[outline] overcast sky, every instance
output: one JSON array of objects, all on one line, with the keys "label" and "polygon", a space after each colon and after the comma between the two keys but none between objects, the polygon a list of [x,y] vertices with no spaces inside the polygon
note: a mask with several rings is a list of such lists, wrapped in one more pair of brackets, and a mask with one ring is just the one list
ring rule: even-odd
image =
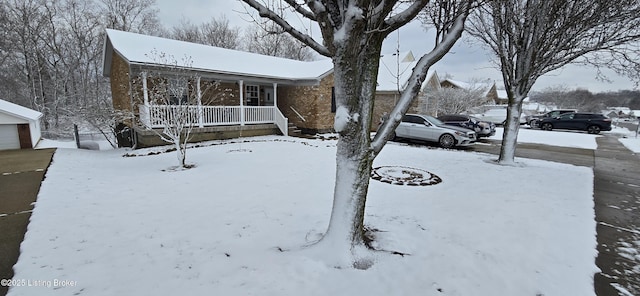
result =
[{"label": "overcast sky", "polygon": [[[160,20],[166,28],[179,24],[182,19],[189,20],[193,25],[208,21],[212,17],[226,16],[232,26],[247,27],[250,19],[245,13],[245,6],[240,0],[156,0]],[[454,80],[465,81],[491,80],[496,82],[499,86],[503,85],[500,73],[491,62],[491,55],[479,45],[461,39],[448,55],[434,66],[441,78],[449,74]],[[624,77],[617,76],[611,71],[605,72],[611,82],[597,81],[596,76],[596,70],[588,67],[566,66],[565,68],[555,71],[537,80],[533,90],[542,90],[548,87],[565,86],[570,89],[581,88],[594,92],[607,91],[614,91],[634,88],[633,82]],[[394,33],[389,36],[383,47],[383,53],[394,53],[400,39],[400,51],[412,51],[417,58],[433,47],[432,35],[427,32],[419,23],[412,23],[400,29],[399,33]],[[319,39],[320,33],[316,30],[313,35]]]}]

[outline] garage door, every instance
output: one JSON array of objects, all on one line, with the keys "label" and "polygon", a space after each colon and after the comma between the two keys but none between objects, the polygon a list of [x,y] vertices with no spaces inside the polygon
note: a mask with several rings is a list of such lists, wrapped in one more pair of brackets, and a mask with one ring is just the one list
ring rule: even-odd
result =
[{"label": "garage door", "polygon": [[15,149],[19,149],[20,145],[17,126],[14,124],[5,124],[0,126],[0,150]]}]

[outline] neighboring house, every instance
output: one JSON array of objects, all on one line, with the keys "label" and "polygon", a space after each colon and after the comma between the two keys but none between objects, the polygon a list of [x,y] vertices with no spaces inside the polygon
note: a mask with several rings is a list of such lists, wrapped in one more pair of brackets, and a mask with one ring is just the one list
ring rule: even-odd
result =
[{"label": "neighboring house", "polygon": [[[333,89],[333,65],[330,59],[307,62],[269,56],[114,30],[107,29],[104,52],[104,76],[110,78],[113,104],[115,109],[129,114],[136,120],[123,120],[119,126],[131,136],[126,139],[119,139],[119,144],[126,146],[145,147],[165,144],[150,129],[162,128],[161,116],[167,116],[175,106],[157,101],[150,93],[154,85],[163,85],[159,81],[168,82],[176,74],[175,59],[180,67],[181,75],[192,77],[185,89],[196,94],[197,104],[187,107],[193,110],[193,122],[192,141],[198,141],[280,133],[286,135],[294,129],[309,134],[332,131],[336,107]],[[404,87],[415,62],[411,53],[406,53],[400,63],[402,71],[400,84]],[[376,105],[397,90],[387,78],[379,78],[380,88],[380,98],[376,97]],[[174,59],[174,65],[164,62],[156,57],[160,55]],[[385,66],[398,68],[398,63],[384,60]],[[183,59],[189,60],[187,65],[179,65]],[[209,87],[216,84],[214,91]],[[387,110],[378,106],[378,110]]]},{"label": "neighboring house", "polygon": [[487,98],[487,103],[502,104],[506,104],[506,92],[504,93],[504,97],[501,98],[498,93],[495,82],[485,83],[470,83],[458,81],[450,79],[446,79],[441,82],[441,87],[445,88],[445,87],[461,89],[472,91],[479,90],[483,96]]},{"label": "neighboring house", "polygon": [[37,111],[14,104],[0,99],[0,150],[15,149],[25,149],[34,148],[40,140],[41,136],[40,120],[43,114]]},{"label": "neighboring house", "polygon": [[607,109],[603,114],[611,118],[619,118],[623,119],[628,118],[633,118],[634,116],[633,112],[630,108],[626,107],[607,107]]},{"label": "neighboring house", "polygon": [[[506,90],[504,89],[497,89],[496,92],[496,96],[495,103],[498,104],[502,105],[503,104],[508,104],[508,95]],[[528,102],[528,98],[525,98],[525,103]]]},{"label": "neighboring house", "polygon": [[[399,100],[401,92],[406,88],[410,76],[417,63],[411,52],[403,52],[405,53],[387,54],[381,56],[377,82],[376,95],[373,115],[372,120],[372,129],[376,128],[380,121],[386,114],[390,113]],[[440,82],[436,71],[430,69],[422,85],[421,91],[412,103],[408,113],[414,113],[427,114],[429,113],[426,93],[440,88]]]}]

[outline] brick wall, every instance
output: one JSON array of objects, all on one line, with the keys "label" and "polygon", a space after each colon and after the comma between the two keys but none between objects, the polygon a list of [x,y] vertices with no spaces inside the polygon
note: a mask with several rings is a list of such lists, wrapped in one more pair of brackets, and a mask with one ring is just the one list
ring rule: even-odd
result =
[{"label": "brick wall", "polygon": [[130,85],[129,82],[129,66],[118,54],[114,52],[111,64],[110,85],[111,83],[112,100],[114,109],[131,111]]},{"label": "brick wall", "polygon": [[218,106],[239,106],[240,101],[239,88],[238,84],[230,82],[225,82],[215,83],[211,80],[207,80],[203,78],[201,81],[202,101],[203,105]]},{"label": "brick wall", "polygon": [[[332,130],[335,114],[332,112],[331,107],[333,80],[333,75],[331,74],[322,79],[318,85],[314,86],[293,86],[279,85],[277,93],[278,95],[278,107],[289,120],[289,121],[304,131],[309,133],[318,132],[327,132]],[[293,107],[304,119],[300,118],[290,107]]]},{"label": "brick wall", "polygon": [[[384,92],[386,93],[376,93],[374,104],[374,109],[372,119],[371,128],[372,132],[376,130],[381,119],[385,114],[389,114],[393,109],[397,103],[401,95],[397,93]],[[408,113],[412,113],[425,114],[425,108],[426,102],[424,97],[421,92],[417,98],[413,100],[407,112]]]}]

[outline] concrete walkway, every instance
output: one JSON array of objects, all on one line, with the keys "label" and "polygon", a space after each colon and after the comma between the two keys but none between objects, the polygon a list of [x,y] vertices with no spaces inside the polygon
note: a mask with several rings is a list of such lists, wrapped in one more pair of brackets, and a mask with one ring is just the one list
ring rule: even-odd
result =
[{"label": "concrete walkway", "polygon": [[[640,155],[635,154],[622,145],[615,136],[609,135],[597,138],[598,150],[559,147],[536,144],[519,144],[516,153],[516,157],[539,159],[591,167],[594,171],[594,196],[597,230],[598,256],[595,263],[602,271],[594,275],[594,287],[596,294],[601,296],[620,295],[640,295],[640,211]],[[475,151],[498,154],[500,149],[500,142],[484,140],[473,147]]]},{"label": "concrete walkway", "polygon": [[[13,275],[13,266],[17,261],[20,250],[20,245],[24,237],[32,210],[44,176],[53,156],[55,149],[29,150],[16,150],[0,151],[0,279],[11,279]],[[0,295],[6,295],[8,287],[0,285]]]},{"label": "concrete walkway", "polygon": [[598,254],[596,262],[601,271],[594,276],[596,295],[640,295],[640,214],[638,210],[640,206],[640,155],[635,154],[624,147],[615,137],[597,137],[598,148],[595,152],[594,183],[595,211],[597,224]]}]

